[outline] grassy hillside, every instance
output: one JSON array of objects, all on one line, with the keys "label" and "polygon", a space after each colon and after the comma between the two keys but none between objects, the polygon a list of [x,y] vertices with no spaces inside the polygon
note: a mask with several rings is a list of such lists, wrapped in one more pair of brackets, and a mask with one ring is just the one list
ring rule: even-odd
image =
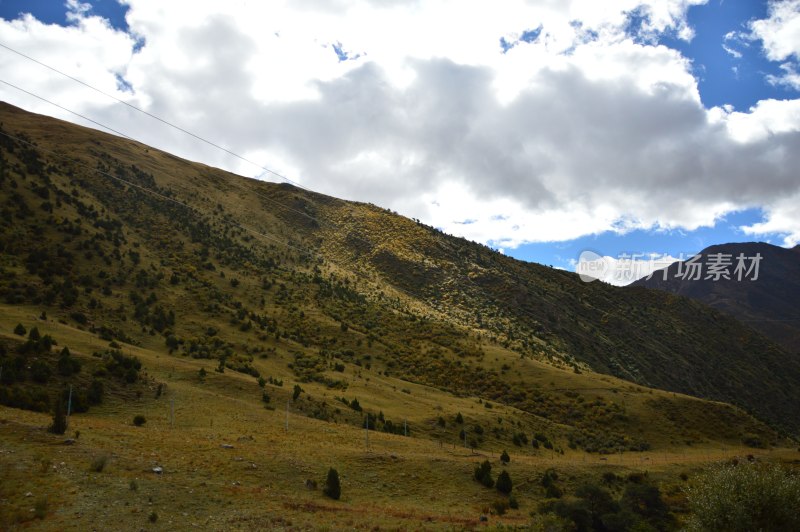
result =
[{"label": "grassy hillside", "polygon": [[[517,261],[370,205],[348,202],[291,187],[242,178],[119,138],[1,105],[0,110],[0,339],[4,369],[0,397],[7,406],[25,388],[54,400],[69,385],[87,395],[93,379],[105,379],[106,398],[72,417],[70,431],[80,430],[75,446],[59,447],[60,438],[45,433],[50,415],[3,407],[0,413],[3,446],[17,455],[0,455],[5,477],[1,524],[26,521],[30,486],[49,493],[45,513],[66,528],[81,528],[82,515],[92,522],[113,522],[125,503],[131,526],[142,526],[150,512],[170,515],[173,524],[245,529],[272,512],[306,525],[316,514],[335,515],[333,528],[370,522],[369,509],[378,508],[382,524],[416,528],[427,519],[466,527],[499,497],[470,478],[476,461],[496,458],[503,449],[510,450],[523,511],[502,518],[520,524],[544,497],[538,478],[552,464],[567,469],[566,488],[613,462],[621,468],[647,468],[658,459],[674,478],[676,462],[696,463],[752,448],[785,445],[782,433],[797,431],[800,365],[779,348],[729,317],[687,299],[651,290],[626,290],[580,282],[575,275]],[[303,484],[308,479],[321,482],[329,466],[344,471],[345,506],[337,506]],[[27,336],[13,333],[18,325],[55,339],[57,344],[26,351]],[[129,383],[114,363],[134,356],[143,376]],[[82,367],[76,374],[57,374],[64,346]],[[90,461],[108,454],[109,471],[86,475]],[[52,377],[38,383],[33,364],[53,366]],[[126,495],[105,505],[100,494],[116,490]],[[176,486],[183,495],[174,506],[165,501]],[[137,413],[148,419],[143,427],[131,426]],[[164,476],[152,476],[155,464],[165,467]],[[130,479],[147,488],[130,490]]]},{"label": "grassy hillside", "polygon": [[[686,517],[684,489],[706,462],[753,455],[759,459],[787,462],[800,459],[796,451],[745,447],[738,441],[738,427],[759,431],[757,422],[743,420],[733,407],[659,391],[621,386],[615,395],[647,437],[663,434],[653,449],[634,453],[597,454],[569,448],[566,428],[497,403],[489,410],[474,397],[457,397],[435,389],[362,370],[362,375],[344,371],[349,393],[369,410],[381,408],[386,418],[407,419],[412,436],[370,430],[368,445],[364,429],[349,423],[343,410],[328,422],[304,415],[303,407],[339,395],[320,383],[304,383],[301,395],[293,402],[290,373],[276,359],[256,360],[254,365],[283,379],[283,386],[259,386],[251,376],[231,371],[217,373],[209,360],[167,356],[163,351],[121,344],[121,351],[142,362],[142,381],[109,389],[103,403],[72,417],[64,437],[46,433],[50,415],[0,406],[0,528],[31,527],[58,530],[84,530],[87,526],[117,529],[190,529],[239,530],[318,527],[368,529],[459,529],[479,526],[482,514],[493,524],[524,526],[549,518],[539,514],[540,505],[573,495],[584,483],[602,486],[618,498],[627,487],[643,482],[658,487],[678,522]],[[107,340],[54,319],[41,320],[26,307],[12,307],[3,317],[2,330],[11,322],[33,323],[84,363],[82,374],[96,358],[89,354],[107,349]],[[457,432],[482,424],[488,434],[493,426],[546,436],[554,448],[522,446],[489,435],[475,450],[464,447]],[[489,460],[495,480],[501,470],[509,471],[519,508],[497,515],[510,499],[472,479],[476,464]],[[327,468],[335,467],[341,476],[342,498],[336,502],[321,495]],[[578,384],[589,376],[541,367],[557,386]],[[543,478],[557,472],[556,493],[543,486]],[[12,334],[2,337],[5,345],[24,344]],[[498,456],[505,448],[511,461],[504,466]],[[147,420],[140,428],[131,422],[139,414]],[[272,399],[267,405],[262,398],[265,389]],[[605,376],[607,385],[624,384]],[[601,397],[614,393],[594,391]],[[460,412],[465,423],[455,421]]]}]

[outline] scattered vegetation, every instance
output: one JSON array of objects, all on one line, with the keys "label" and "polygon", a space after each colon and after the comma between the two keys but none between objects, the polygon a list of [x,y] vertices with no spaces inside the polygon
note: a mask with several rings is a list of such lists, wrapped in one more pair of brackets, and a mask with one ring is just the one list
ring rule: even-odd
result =
[{"label": "scattered vegetation", "polygon": [[323,493],[328,497],[335,500],[339,500],[341,495],[341,489],[338,471],[334,468],[330,468],[327,475],[323,490]]},{"label": "scattered vegetation", "polygon": [[800,475],[786,470],[777,465],[745,461],[734,463],[721,463],[710,467],[695,478],[691,485],[685,489],[692,515],[689,525],[689,530],[726,530],[731,532],[757,530],[800,530]]},{"label": "scattered vegetation", "polygon": [[475,467],[473,478],[484,486],[488,488],[493,487],[495,482],[491,474],[492,467],[489,461],[486,460]]}]

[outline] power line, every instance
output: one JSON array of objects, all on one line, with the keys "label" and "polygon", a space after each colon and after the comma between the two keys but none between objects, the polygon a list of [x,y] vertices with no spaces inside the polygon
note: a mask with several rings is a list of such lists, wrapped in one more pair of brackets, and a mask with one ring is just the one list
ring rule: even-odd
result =
[{"label": "power line", "polygon": [[[31,96],[76,116],[88,121],[100,127],[132,141],[138,143],[139,141],[133,137],[82,114],[72,110],[57,103],[4,80],[0,79],[0,82]],[[258,191],[254,191],[257,196],[266,201],[305,217],[315,222],[320,225],[328,225],[333,227],[333,229],[340,229],[334,223],[323,221],[305,212],[293,208],[279,202],[262,194]],[[355,238],[371,246],[371,242],[355,234]],[[309,192],[315,192],[307,188],[297,185]]]},{"label": "power line", "polygon": [[[131,141],[142,144],[134,138],[124,133],[115,130],[101,123],[36,94],[4,81],[0,80],[1,82],[70,113],[85,119],[99,126],[114,132]],[[192,207],[185,203],[145,187],[76,161],[74,163],[128,185],[148,192],[162,199],[173,202],[186,208],[192,210]],[[233,221],[232,222],[235,226],[259,236],[279,243],[298,252],[337,264],[337,262],[325,257],[320,254],[307,249],[303,249]],[[307,217],[322,226],[322,221],[308,214],[292,208],[262,194],[258,191],[254,191],[256,196],[289,210]],[[42,151],[65,159],[65,156],[54,151],[41,148],[32,143],[4,132],[0,131],[4,135]],[[399,287],[393,286],[395,290],[409,297],[415,297]],[[357,239],[362,241],[372,246],[371,242],[357,235],[352,235]],[[339,229],[335,223],[324,222],[335,229]],[[314,192],[309,190],[304,188],[307,192]]]},{"label": "power line", "polygon": [[236,158],[253,165],[273,175],[305,190],[310,190],[299,183],[279,173],[252,160],[238,154],[233,151],[203,137],[156,115],[104,91],[92,85],[66,73],[0,42],[0,47],[18,55],[99,93],[120,103],[134,110],[144,114],[160,122],[196,139],[220,150]]},{"label": "power line", "polygon": [[117,134],[130,140],[136,140],[131,137],[119,131],[94,120],[86,116],[71,110],[43,97],[4,80],[0,79],[0,82],[22,92],[56,107],[90,122],[100,127]]},{"label": "power line", "polygon": [[[54,151],[43,148],[35,144],[1,130],[0,134],[19,142],[41,151],[69,161],[74,164],[99,173],[104,176],[149,193],[161,199],[174,203],[190,210],[194,210],[191,206],[174,198],[165,195],[146,187],[132,182],[99,169],[69,158],[65,155]],[[261,237],[281,244],[302,253],[323,258],[322,256],[309,250],[298,247],[244,225],[231,221],[232,225]]]},{"label": "power line", "polygon": [[[8,51],[18,55],[69,79],[130,108],[203,142],[235,157],[309,192],[314,191],[287,177],[218,144],[143,109],[104,91],[86,82],[0,42],[0,46]],[[6,83],[11,86],[78,116],[131,140],[136,140],[127,135],[45,99],[30,92],[10,84]],[[263,198],[272,203],[280,205],[287,209],[299,214],[305,216],[321,225],[324,224],[320,220],[308,214],[284,205],[270,198],[266,198],[258,194]],[[372,242],[366,240],[358,235],[353,236],[372,247]],[[325,221],[326,225],[331,225],[334,229],[338,229],[338,225]]]},{"label": "power line", "polygon": [[[273,173],[272,171],[261,166],[213,143],[149,113],[127,103],[94,87],[27,56],[0,43],[0,46],[31,60],[99,92],[173,127],[216,147],[234,155],[248,162]],[[144,144],[129,135],[125,134],[49,100],[17,86],[3,81],[3,83],[77,116],[85,119],[101,127],[139,144]],[[255,195],[267,201],[308,218],[320,225],[326,224],[336,230],[340,229],[336,223],[321,220],[309,214],[287,206],[271,198],[266,197],[258,191],[254,191]],[[283,245],[314,256],[325,259],[320,254],[302,250],[285,242],[281,242]],[[375,245],[370,241],[357,234],[351,234],[353,238],[364,243],[371,247]],[[268,236],[234,222],[239,227],[269,239],[276,240]],[[417,298],[398,286],[392,286],[395,290],[409,297]],[[275,174],[309,192],[314,193],[314,191],[295,183],[291,180],[279,174]],[[469,276],[465,276],[466,280],[476,288],[480,288]],[[130,184],[146,190],[150,190],[138,185]],[[161,196],[172,201],[176,201],[163,195]],[[188,205],[177,202],[186,207],[192,209]],[[438,269],[443,270],[441,266],[436,265]],[[115,179],[117,176],[109,176]]]}]

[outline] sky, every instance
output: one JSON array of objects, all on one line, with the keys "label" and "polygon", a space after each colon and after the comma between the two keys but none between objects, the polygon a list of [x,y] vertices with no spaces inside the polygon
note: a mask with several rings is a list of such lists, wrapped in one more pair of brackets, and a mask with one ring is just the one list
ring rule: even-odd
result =
[{"label": "sky", "polygon": [[[98,127],[28,93],[32,93],[160,149],[244,175],[278,182],[277,173],[304,187],[341,198],[373,203],[521,259],[573,270],[582,251],[590,250],[605,258],[662,256],[666,262],[696,253],[710,244],[757,240],[792,247],[800,241],[800,0],[501,0],[287,0],[283,1],[139,0],[42,1],[0,0],[0,100],[43,114]],[[36,60],[258,163],[248,164],[28,59]]]}]

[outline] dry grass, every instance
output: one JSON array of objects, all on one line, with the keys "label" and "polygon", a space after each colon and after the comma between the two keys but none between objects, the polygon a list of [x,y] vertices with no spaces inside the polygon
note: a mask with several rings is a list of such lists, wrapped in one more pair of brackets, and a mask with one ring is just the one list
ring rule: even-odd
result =
[{"label": "dry grass", "polygon": [[[6,529],[28,521],[43,529],[82,530],[89,526],[131,529],[143,527],[228,529],[315,528],[324,523],[330,528],[461,528],[475,526],[497,495],[470,480],[475,462],[489,458],[498,469],[500,448],[490,445],[474,453],[450,442],[441,445],[427,432],[413,438],[370,432],[367,450],[364,431],[345,423],[329,423],[289,413],[289,432],[285,432],[285,399],[274,412],[263,408],[255,379],[230,371],[220,375],[211,371],[201,384],[196,371],[209,362],[171,357],[156,351],[125,346],[122,350],[140,357],[151,381],[152,396],[129,402],[110,400],[86,414],[72,416],[68,435],[81,431],[76,445],[62,445],[63,438],[45,433],[50,416],[6,408],[0,409],[0,464],[3,474],[0,525]],[[753,451],[710,441],[704,446],[665,448],[652,452],[599,456],[567,450],[562,454],[509,447],[512,458],[509,468],[521,508],[502,517],[489,517],[494,523],[525,524],[543,496],[538,480],[543,471],[554,466],[571,485],[587,478],[599,479],[603,471],[645,471],[663,482],[678,482],[678,474],[706,463]],[[369,381],[354,378],[346,394],[397,418],[404,412],[415,426],[441,412],[461,412],[466,416],[487,416],[486,409],[474,399],[454,397],[441,391],[375,375]],[[51,333],[80,357],[106,344],[93,336],[56,322],[41,323],[42,332]],[[334,502],[304,486],[308,478],[321,484],[329,467],[338,468],[342,483],[342,501]],[[1,317],[0,329],[31,316],[32,312],[13,306]],[[499,404],[488,415],[510,418],[524,415]],[[766,458],[796,459],[798,454],[785,450],[758,453]],[[99,473],[90,467],[97,456],[108,456],[108,462]],[[129,421],[139,412],[147,417],[147,425],[136,428]],[[36,519],[37,501],[47,500],[45,519]],[[325,396],[325,388],[303,385],[312,396]],[[155,400],[154,382],[166,383],[166,391]],[[546,376],[559,386],[559,370],[551,370]],[[170,409],[174,400],[175,424],[170,424]],[[291,381],[286,379],[282,391],[290,394]],[[147,519],[154,511],[159,516],[155,525]],[[156,465],[164,468],[161,475],[151,472]],[[594,376],[598,383],[610,378]],[[261,361],[268,370],[270,361]]]}]

